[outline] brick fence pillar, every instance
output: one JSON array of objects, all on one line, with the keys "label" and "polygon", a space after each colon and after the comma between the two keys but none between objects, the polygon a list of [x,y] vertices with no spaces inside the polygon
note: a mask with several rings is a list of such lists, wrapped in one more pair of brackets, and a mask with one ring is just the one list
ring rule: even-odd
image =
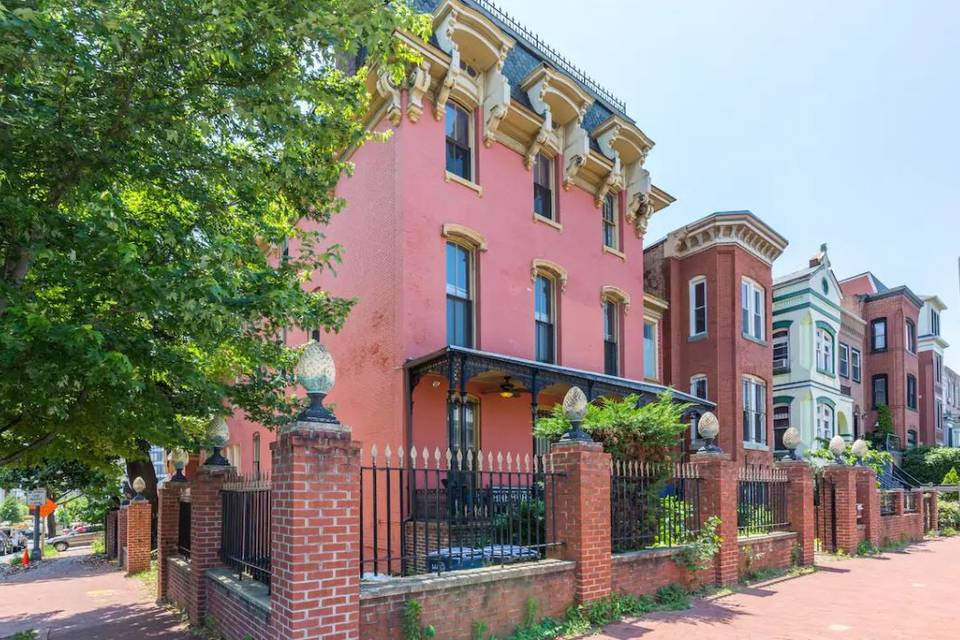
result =
[{"label": "brick fence pillar", "polygon": [[894,513],[897,517],[902,517],[904,514],[905,505],[904,496],[904,489],[894,489],[891,490]]},{"label": "brick fence pillar", "polygon": [[178,554],[180,497],[183,489],[187,487],[187,483],[181,482],[167,482],[158,488],[157,547],[157,561],[158,565],[157,580],[157,601],[161,603],[166,601],[169,581],[167,559]]},{"label": "brick fence pillar", "polygon": [[206,613],[206,571],[220,565],[219,555],[221,539],[222,513],[222,502],[220,492],[222,485],[235,474],[235,469],[231,466],[201,465],[192,477],[191,488],[191,570],[187,597],[187,614],[192,625],[201,624]]},{"label": "brick fence pillar", "polygon": [[603,451],[601,443],[581,442],[560,442],[552,445],[550,454],[553,467],[558,476],[551,497],[555,505],[546,512],[553,512],[556,518],[555,527],[557,540],[562,541],[564,545],[554,548],[552,556],[576,562],[575,581],[575,595],[577,603],[587,603],[606,597],[611,593],[612,581],[610,488],[611,456]]},{"label": "brick fence pillar", "polygon": [[714,579],[719,586],[738,583],[739,550],[737,522],[738,482],[738,467],[726,453],[696,453],[690,457],[690,461],[698,466],[701,478],[700,489],[700,519],[703,524],[712,516],[718,516],[720,520],[718,533],[722,539],[720,549],[715,558],[714,563],[715,570]]},{"label": "brick fence pillar", "polygon": [[273,459],[272,491],[271,622],[276,637],[288,640],[323,638],[333,640],[358,640],[360,623],[360,503],[360,446],[352,440],[348,429],[337,424],[301,422],[288,426],[271,447]]},{"label": "brick fence pillar", "polygon": [[125,556],[125,569],[128,576],[150,569],[151,559],[151,533],[152,505],[146,498],[141,498],[132,500],[127,510],[126,527],[127,550]]},{"label": "brick fence pillar", "polygon": [[814,546],[816,534],[813,495],[814,482],[812,469],[806,462],[795,460],[783,460],[775,466],[785,472],[789,482],[787,500],[788,516],[790,523],[790,530],[797,533],[797,541],[800,551],[800,564],[807,566],[814,564]]},{"label": "brick fence pillar", "polygon": [[834,525],[836,536],[837,551],[843,551],[851,555],[855,553],[859,544],[859,539],[857,525],[857,478],[859,474],[857,467],[835,464],[830,464],[824,468],[824,477],[833,482],[835,490],[835,511],[836,518]]},{"label": "brick fence pillar", "polygon": [[880,545],[882,541],[882,523],[880,511],[880,494],[878,489],[876,472],[870,467],[857,467],[857,491],[858,501],[862,506],[862,521],[865,531],[865,540],[876,546]]},{"label": "brick fence pillar", "polygon": [[117,561],[118,565],[121,569],[125,567],[125,557],[127,545],[127,517],[129,504],[122,504],[118,511],[117,520],[118,537],[117,546]]},{"label": "brick fence pillar", "polygon": [[117,520],[118,510],[112,509],[106,513],[104,534],[105,538],[105,555],[107,559],[115,559],[117,556]]}]

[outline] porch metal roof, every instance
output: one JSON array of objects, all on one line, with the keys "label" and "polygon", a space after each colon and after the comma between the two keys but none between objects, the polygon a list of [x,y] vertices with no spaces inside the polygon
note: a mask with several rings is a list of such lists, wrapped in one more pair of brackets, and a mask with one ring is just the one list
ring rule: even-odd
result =
[{"label": "porch metal roof", "polygon": [[[429,354],[407,361],[403,367],[411,374],[411,388],[415,386],[422,376],[431,373],[446,377],[454,384],[464,383],[480,373],[492,370],[501,371],[522,382],[527,389],[539,391],[552,384],[565,384],[581,386],[590,399],[611,395],[637,394],[649,400],[668,389],[666,386],[557,365],[544,363],[507,355],[454,346],[448,346]],[[693,404],[692,410],[706,411],[715,409],[715,403],[695,397],[687,393],[671,389],[676,400]]]}]

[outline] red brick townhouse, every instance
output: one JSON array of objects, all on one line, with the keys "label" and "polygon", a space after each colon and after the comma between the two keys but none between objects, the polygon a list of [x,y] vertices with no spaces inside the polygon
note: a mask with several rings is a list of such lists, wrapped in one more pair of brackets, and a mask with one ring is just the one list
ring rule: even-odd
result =
[{"label": "red brick townhouse", "polygon": [[[664,387],[644,379],[644,235],[648,218],[674,199],[652,184],[643,163],[654,144],[629,116],[624,104],[551,51],[540,47],[533,35],[485,2],[419,0],[414,6],[433,15],[434,37],[426,44],[401,34],[424,58],[400,87],[385,74],[371,74],[370,128],[393,133],[385,142],[366,144],[351,156],[357,170],[337,188],[348,205],[323,232],[344,247],[344,263],[335,277],[326,274],[312,285],[358,301],[340,334],[320,336],[337,362],[337,381],[329,400],[339,417],[366,446],[464,450],[479,449],[530,455],[543,446],[532,437],[532,422],[577,384],[592,398],[636,393],[650,399]],[[237,415],[232,421],[228,457],[245,472],[268,472],[271,433]],[[747,248],[728,257],[718,246],[715,259],[736,263],[730,268],[769,288],[769,259],[783,241],[773,234],[772,247],[760,248],[760,239],[741,240]],[[734,227],[752,236],[761,227],[748,216]],[[302,344],[308,335],[290,330],[290,344]],[[769,355],[760,356],[767,369],[750,373],[769,377]],[[725,321],[711,308],[711,327]],[[765,324],[754,344],[759,351],[765,338]],[[720,282],[734,295],[739,283]]]},{"label": "red brick townhouse", "polygon": [[[735,459],[748,464],[770,463],[773,456],[772,394],[773,364],[771,338],[772,265],[786,247],[788,241],[749,211],[718,212],[678,229],[644,250],[644,279],[649,298],[660,301],[658,318],[647,319],[652,332],[658,332],[662,351],[658,373],[662,382],[678,389],[688,389],[692,395],[715,402],[721,427],[718,444]],[[687,443],[688,447],[700,448],[693,428]]]},{"label": "red brick townhouse", "polygon": [[860,345],[863,355],[862,380],[864,388],[862,423],[866,433],[876,430],[877,406],[884,405],[889,407],[893,419],[895,440],[889,444],[894,448],[910,447],[922,443],[919,436],[921,423],[920,402],[921,393],[918,330],[921,309],[925,303],[906,286],[888,287],[869,272],[841,280],[840,285],[848,305],[865,324],[864,343]]}]

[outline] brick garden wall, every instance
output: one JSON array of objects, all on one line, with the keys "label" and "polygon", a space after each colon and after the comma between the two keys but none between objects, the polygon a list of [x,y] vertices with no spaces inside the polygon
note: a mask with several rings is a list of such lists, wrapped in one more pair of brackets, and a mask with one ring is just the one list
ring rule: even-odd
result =
[{"label": "brick garden wall", "polygon": [[881,543],[894,543],[898,542],[905,536],[908,540],[915,541],[922,540],[924,536],[922,512],[908,514],[884,516],[881,519]]},{"label": "brick garden wall", "polygon": [[712,568],[707,570],[694,573],[676,563],[673,559],[675,551],[668,549],[652,549],[642,551],[614,554],[612,558],[612,591],[616,593],[625,593],[637,596],[654,593],[658,588],[672,583],[676,583],[692,589],[712,581],[714,572]]},{"label": "brick garden wall", "polygon": [[776,532],[766,535],[738,539],[739,551],[738,574],[742,579],[749,570],[774,569],[785,569],[790,567],[793,563],[794,550],[797,544],[798,535],[794,532]]},{"label": "brick garden wall", "polygon": [[273,640],[274,637],[270,628],[270,606],[269,597],[265,586],[251,580],[237,581],[227,569],[214,569],[207,572],[207,614],[216,620],[217,630],[228,640]]},{"label": "brick garden wall", "polygon": [[482,621],[488,625],[487,635],[506,637],[524,620],[528,599],[536,600],[539,616],[561,617],[574,601],[575,563],[562,561],[546,561],[538,563],[491,569],[480,569],[430,576],[397,579],[379,584],[365,585],[361,592],[360,637],[364,640],[402,640],[400,629],[401,615],[406,601],[415,600],[423,606],[422,623],[433,625],[437,630],[436,638],[446,640],[471,640],[471,624]]},{"label": "brick garden wall", "polygon": [[191,572],[190,563],[178,556],[167,559],[168,581],[168,585],[167,598],[170,603],[177,607],[185,610],[189,610],[188,601],[190,590]]}]

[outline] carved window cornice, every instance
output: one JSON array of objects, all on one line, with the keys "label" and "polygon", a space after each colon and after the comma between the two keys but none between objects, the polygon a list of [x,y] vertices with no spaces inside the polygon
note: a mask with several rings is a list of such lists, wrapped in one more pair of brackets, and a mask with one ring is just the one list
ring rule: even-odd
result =
[{"label": "carved window cornice", "polygon": [[441,233],[442,237],[448,240],[464,244],[480,251],[486,251],[488,246],[484,236],[478,232],[465,226],[454,223],[446,223],[442,225]]},{"label": "carved window cornice", "polygon": [[618,287],[613,285],[603,285],[601,288],[601,292],[600,299],[601,305],[606,302],[610,301],[615,302],[624,306],[624,312],[629,311],[631,300],[630,294]]},{"label": "carved window cornice", "polygon": [[560,284],[561,292],[565,291],[568,278],[567,270],[552,260],[536,258],[531,262],[531,280],[535,282],[537,275],[545,274],[554,279]]}]

